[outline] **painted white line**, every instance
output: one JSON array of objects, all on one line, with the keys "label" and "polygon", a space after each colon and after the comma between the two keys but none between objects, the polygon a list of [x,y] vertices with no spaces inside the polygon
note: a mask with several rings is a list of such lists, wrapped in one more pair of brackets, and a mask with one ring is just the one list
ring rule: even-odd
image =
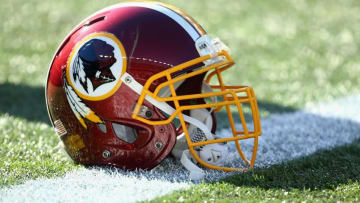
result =
[{"label": "painted white line", "polygon": [[64,177],[52,179],[41,179],[27,182],[27,183],[0,192],[3,202],[114,202],[134,202],[143,199],[150,199],[160,195],[162,195],[174,190],[187,187],[188,183],[174,183],[160,178],[154,179],[148,179],[145,177],[129,176],[122,173],[113,172],[102,170],[92,170],[84,169],[82,170],[73,172],[66,175]]},{"label": "painted white line", "polygon": [[[66,174],[65,176],[51,179],[41,179],[28,181],[23,184],[1,189],[0,198],[1,202],[101,202],[132,202],[154,198],[179,189],[188,187],[193,184],[188,178],[187,173],[180,164],[168,158],[162,164],[151,171],[141,171],[127,172],[115,169],[84,169]],[[260,138],[256,167],[269,166],[284,161],[311,154],[320,149],[326,149],[346,144],[360,138],[360,95],[355,96],[319,105],[310,105],[304,110],[291,113],[274,115],[262,120],[263,134]],[[217,180],[229,175],[229,173],[207,170],[207,181]],[[228,136],[231,132],[227,129],[223,129],[218,133],[222,136]],[[248,155],[250,152],[250,146],[242,145]],[[237,163],[237,158],[233,158],[231,164]]]}]

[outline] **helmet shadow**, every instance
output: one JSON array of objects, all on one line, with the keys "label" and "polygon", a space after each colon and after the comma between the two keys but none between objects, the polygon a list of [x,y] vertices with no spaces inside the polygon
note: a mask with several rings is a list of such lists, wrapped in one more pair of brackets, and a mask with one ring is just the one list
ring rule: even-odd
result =
[{"label": "helmet shadow", "polygon": [[29,86],[20,84],[3,83],[5,84],[0,84],[0,91],[1,95],[3,95],[0,99],[0,114],[8,114],[14,116],[23,118],[27,120],[46,123],[50,125],[50,121],[47,112],[45,98],[45,88],[40,86]]}]

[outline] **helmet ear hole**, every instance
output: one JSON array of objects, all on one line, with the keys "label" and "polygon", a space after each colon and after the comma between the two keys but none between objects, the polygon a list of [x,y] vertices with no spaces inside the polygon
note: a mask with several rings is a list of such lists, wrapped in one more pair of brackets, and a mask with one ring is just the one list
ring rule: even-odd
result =
[{"label": "helmet ear hole", "polygon": [[112,127],[114,132],[117,137],[123,141],[124,141],[131,144],[135,142],[136,141],[138,136],[136,130],[133,128],[129,126],[116,123],[112,123]]}]

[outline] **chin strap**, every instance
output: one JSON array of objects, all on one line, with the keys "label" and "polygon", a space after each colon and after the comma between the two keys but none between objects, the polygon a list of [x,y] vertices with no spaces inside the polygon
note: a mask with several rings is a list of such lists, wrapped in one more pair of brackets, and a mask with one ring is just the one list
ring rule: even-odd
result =
[{"label": "chin strap", "polygon": [[[196,160],[191,154],[188,148],[184,134],[178,135],[177,141],[172,151],[172,155],[179,160],[182,164],[190,173],[189,179],[197,181],[204,178],[205,174],[204,170],[199,167]],[[228,154],[228,147],[226,144],[222,144],[216,143],[217,144],[205,145],[196,149],[195,148],[195,152],[200,158],[200,159],[209,164],[220,166],[224,162]]]},{"label": "chin strap", "polygon": [[[215,139],[215,135],[210,132],[213,125],[213,121],[211,115],[211,109],[210,113],[207,109],[194,109],[190,111],[190,116],[183,115],[184,120],[189,123],[188,131],[192,142],[198,142]],[[201,168],[197,166],[197,162],[190,153],[184,133],[178,136],[176,143],[172,151],[173,156],[180,160],[180,161],[186,169],[190,171],[190,179],[195,180],[200,180],[204,177],[205,173]],[[214,165],[221,165],[225,159],[228,153],[228,148],[226,144],[220,143],[201,146],[194,148],[200,159],[209,164]],[[122,81],[135,92],[140,95],[144,87],[139,83],[129,74],[126,71],[121,78]],[[169,115],[172,115],[176,110],[165,102],[161,102],[146,94],[145,99],[164,112]],[[206,83],[203,83],[203,91],[207,92],[212,90]],[[210,98],[213,100],[217,98]]]},{"label": "chin strap", "polygon": [[[188,148],[184,132],[177,137],[176,143],[172,151],[172,155],[179,160],[186,169],[190,171],[190,176],[189,176],[191,180],[200,180],[204,178],[205,174],[204,170],[199,167],[196,160],[191,154]],[[200,159],[209,164],[218,166],[223,164],[228,154],[228,146],[224,143],[217,143],[213,144],[196,147],[194,147],[195,152]],[[208,129],[212,129],[213,122],[211,114],[208,110],[204,109],[195,109],[190,112],[191,116],[205,124]],[[194,125],[190,124],[188,128],[189,134],[192,142],[199,142],[208,140],[204,133],[198,128]]]},{"label": "chin strap", "polygon": [[204,170],[203,170],[195,164],[196,162],[195,158],[194,160],[188,149],[183,151],[180,161],[183,166],[190,172],[189,177],[192,180],[200,180],[204,178],[205,174]]}]

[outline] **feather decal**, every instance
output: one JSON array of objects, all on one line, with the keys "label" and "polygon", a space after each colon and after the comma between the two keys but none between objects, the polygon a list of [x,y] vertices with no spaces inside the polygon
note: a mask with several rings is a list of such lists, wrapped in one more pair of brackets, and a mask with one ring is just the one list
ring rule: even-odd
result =
[{"label": "feather decal", "polygon": [[102,119],[84,103],[74,90],[68,83],[65,77],[64,80],[64,87],[67,99],[70,105],[71,109],[83,127],[87,129],[87,125],[86,124],[85,119],[92,122],[97,123],[104,123]]},{"label": "feather decal", "polygon": [[88,87],[86,79],[86,74],[84,70],[84,66],[82,65],[83,63],[80,58],[79,55],[77,55],[74,62],[73,67],[73,73],[74,81],[76,81],[78,80],[83,87],[86,92],[88,93]]}]

